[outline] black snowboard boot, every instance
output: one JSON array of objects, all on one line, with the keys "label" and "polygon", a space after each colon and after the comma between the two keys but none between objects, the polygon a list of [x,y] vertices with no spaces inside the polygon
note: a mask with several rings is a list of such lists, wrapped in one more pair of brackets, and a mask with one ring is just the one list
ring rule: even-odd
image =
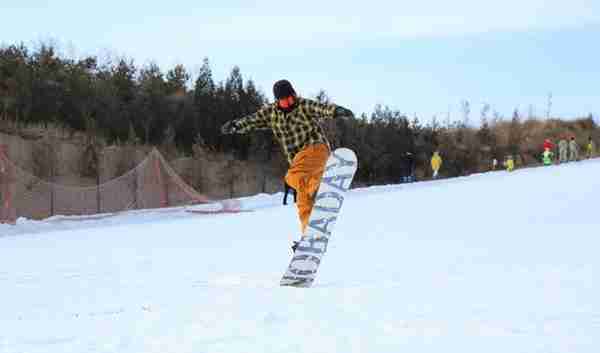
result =
[{"label": "black snowboard boot", "polygon": [[299,241],[293,241],[291,247],[291,248],[294,253],[299,245]]}]

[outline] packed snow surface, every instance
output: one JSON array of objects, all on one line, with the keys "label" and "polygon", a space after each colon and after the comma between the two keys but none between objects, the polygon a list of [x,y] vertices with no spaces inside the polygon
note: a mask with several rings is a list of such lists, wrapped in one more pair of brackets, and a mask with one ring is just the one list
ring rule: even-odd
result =
[{"label": "packed snow surface", "polygon": [[151,352],[203,353],[278,352],[413,352],[524,352],[600,352],[600,218],[600,161],[592,160],[558,166],[486,173],[462,178],[357,189],[350,191],[313,287],[306,289],[279,287],[279,281],[291,257],[289,242],[300,235],[295,206],[281,206],[282,194],[249,197],[242,200],[246,213],[202,215],[179,209],[131,212],[88,219],[57,217],[44,221],[19,220],[16,226],[0,225],[0,352],[20,353]]}]

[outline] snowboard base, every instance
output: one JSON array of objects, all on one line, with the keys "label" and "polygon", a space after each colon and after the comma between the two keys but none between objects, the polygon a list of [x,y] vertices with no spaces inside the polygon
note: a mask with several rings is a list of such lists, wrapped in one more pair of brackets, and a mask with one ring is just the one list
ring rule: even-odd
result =
[{"label": "snowboard base", "polygon": [[349,189],[357,168],[357,159],[355,153],[346,147],[335,150],[327,160],[325,170],[317,193],[315,197],[315,201],[306,230],[302,237],[286,271],[280,283],[281,286],[289,286],[306,288],[311,286],[314,282],[318,268],[325,253],[334,227],[344,202],[344,196]]}]

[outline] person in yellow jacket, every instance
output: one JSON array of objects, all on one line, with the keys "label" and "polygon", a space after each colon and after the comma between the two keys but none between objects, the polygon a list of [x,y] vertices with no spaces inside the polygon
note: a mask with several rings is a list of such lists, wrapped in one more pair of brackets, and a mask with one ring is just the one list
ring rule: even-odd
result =
[{"label": "person in yellow jacket", "polygon": [[[330,154],[330,146],[319,121],[325,119],[354,117],[352,111],[343,107],[332,104],[326,104],[298,96],[289,81],[285,80],[276,81],[273,87],[275,102],[260,109],[256,112],[247,116],[226,122],[221,129],[222,134],[244,134],[257,130],[270,130],[278,141],[289,163],[289,168],[284,180],[292,188],[297,192],[297,206],[303,234],[307,225],[314,203],[313,198],[319,186],[321,177],[324,171],[326,162]],[[296,250],[298,242],[294,241],[292,245],[292,250]]]},{"label": "person in yellow jacket", "polygon": [[439,170],[441,167],[442,163],[442,159],[438,151],[435,151],[431,159],[431,165],[433,172],[433,178],[437,178]]},{"label": "person in yellow jacket", "polygon": [[588,158],[593,158],[595,155],[595,144],[592,138],[593,137],[589,137],[588,143],[586,147],[587,153]]},{"label": "person in yellow jacket", "polygon": [[514,166],[515,166],[513,157],[511,156],[513,155],[508,155],[504,163],[504,167],[505,166],[507,171],[510,172],[514,170]]}]

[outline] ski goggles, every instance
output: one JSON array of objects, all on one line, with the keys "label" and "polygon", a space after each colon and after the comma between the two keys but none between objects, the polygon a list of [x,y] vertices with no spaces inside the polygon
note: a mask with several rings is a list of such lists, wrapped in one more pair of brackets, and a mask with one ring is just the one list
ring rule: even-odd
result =
[{"label": "ski goggles", "polygon": [[284,109],[288,109],[292,107],[295,103],[295,99],[294,96],[287,96],[289,97],[282,98],[277,101],[279,108]]}]

